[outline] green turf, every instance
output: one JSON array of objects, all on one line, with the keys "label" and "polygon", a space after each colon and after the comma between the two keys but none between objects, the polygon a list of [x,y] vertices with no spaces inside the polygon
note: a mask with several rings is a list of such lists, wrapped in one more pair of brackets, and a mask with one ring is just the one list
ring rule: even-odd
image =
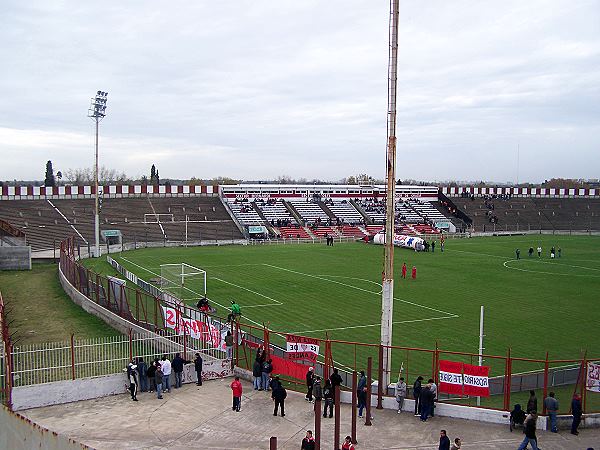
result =
[{"label": "green turf", "polygon": [[28,344],[51,342],[59,342],[68,340],[72,332],[77,339],[119,335],[118,332],[93,315],[86,312],[72,301],[64,292],[58,280],[58,270],[56,264],[34,264],[31,271],[0,271],[0,291],[7,306],[10,329],[13,339],[13,343],[18,346]]},{"label": "green turf", "polygon": [[[512,356],[543,359],[548,351],[550,359],[578,359],[585,348],[598,357],[594,344],[600,336],[600,307],[595,302],[600,284],[600,237],[547,236],[523,236],[446,240],[446,252],[418,253],[404,249],[395,249],[394,346],[434,349],[437,344],[440,349],[476,353],[478,349],[480,304],[486,308],[485,353],[504,356],[510,347]],[[332,339],[376,344],[380,339],[381,277],[384,247],[348,242],[330,247],[316,244],[145,249],[113,256],[128,269],[147,280],[160,274],[160,264],[183,262],[207,270],[208,295],[219,314],[225,315],[231,299],[236,299],[242,307],[244,322],[254,324],[266,323],[271,329],[322,338],[327,334]],[[418,374],[430,376],[433,364],[432,353],[393,350],[393,372],[404,362],[405,375],[410,379]],[[332,350],[335,361],[343,366],[364,369],[367,356],[372,356],[376,367],[378,348],[333,343]],[[544,364],[539,362],[513,361],[513,373],[543,370]],[[400,279],[400,270],[403,262],[417,267],[417,280]],[[492,366],[491,377],[504,375],[504,361],[486,358],[485,363]],[[114,270],[102,259],[85,262],[100,272],[114,274]],[[477,364],[475,356],[452,356],[441,354],[440,359],[447,358]],[[562,258],[551,260],[548,254],[552,244],[562,248]],[[187,284],[190,304],[200,287],[191,280]],[[543,246],[542,258],[527,256],[527,248]],[[521,251],[522,260],[514,261],[517,246]],[[282,339],[272,336],[272,342],[282,344]]]}]

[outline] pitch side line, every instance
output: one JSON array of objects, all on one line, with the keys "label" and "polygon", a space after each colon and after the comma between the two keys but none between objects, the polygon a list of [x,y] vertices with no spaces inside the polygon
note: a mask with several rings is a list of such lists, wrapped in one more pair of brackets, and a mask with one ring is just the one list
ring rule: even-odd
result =
[{"label": "pitch side line", "polygon": [[[263,265],[296,274],[314,278],[348,287],[353,289],[372,294],[377,295],[381,294],[381,292],[376,292],[341,282],[340,281],[330,280],[321,276],[310,274],[305,273],[265,263]],[[404,303],[419,307],[454,317],[459,317],[458,315],[445,311],[413,302],[395,297],[393,299]]]},{"label": "pitch side line", "polygon": [[[587,274],[569,274],[557,272],[549,272],[543,271],[518,268],[507,265],[507,263],[518,261],[515,259],[504,261],[503,266],[508,269],[531,273],[544,274],[562,276],[567,276],[588,277],[599,278],[599,275]],[[567,265],[563,264],[553,264],[556,266],[574,267],[579,268],[583,268],[585,267]],[[590,270],[600,270],[600,269],[596,269],[584,268]],[[551,264],[553,263],[546,262],[545,263]],[[543,262],[542,260],[537,262]]]},{"label": "pitch side line", "polygon": [[[124,257],[121,257],[121,259],[147,272],[160,277],[160,275],[150,270],[131,261]],[[244,317],[244,319],[258,326],[263,326],[263,324],[250,319],[248,317]],[[201,296],[201,294],[188,288],[184,286],[183,287],[183,288],[190,292],[199,296]],[[227,311],[229,309],[228,308],[220,304],[215,301],[211,300],[211,302],[219,306]],[[273,306],[275,305],[270,305]]]},{"label": "pitch side line", "polygon": [[250,289],[241,286],[224,280],[216,277],[212,277],[212,279],[216,280],[221,282],[238,288],[267,299],[273,302],[273,303],[268,304],[256,305],[244,306],[244,309],[249,308],[259,307],[266,306],[280,306],[284,304],[270,297]]},{"label": "pitch side line", "polygon": [[[376,324],[360,325],[343,327],[312,330],[294,331],[289,334],[305,334],[326,331],[334,331],[352,329],[365,328],[370,327],[381,326],[381,322]],[[435,317],[431,318],[419,319],[400,321],[394,321],[393,324],[399,324],[419,322],[436,320],[453,319],[459,316],[443,316],[441,317]]]}]

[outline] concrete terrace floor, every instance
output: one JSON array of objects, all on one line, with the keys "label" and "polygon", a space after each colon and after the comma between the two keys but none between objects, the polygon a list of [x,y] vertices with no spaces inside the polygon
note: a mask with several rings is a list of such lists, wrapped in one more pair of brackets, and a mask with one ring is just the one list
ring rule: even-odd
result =
[{"label": "concrete terrace floor", "polygon": [[[189,384],[164,394],[164,400],[158,400],[154,394],[140,393],[136,403],[127,394],[68,404],[27,410],[20,412],[38,424],[97,449],[255,449],[268,449],[270,436],[278,437],[278,449],[298,449],[307,429],[314,429],[314,417],[311,405],[304,400],[303,394],[288,391],[285,418],[273,416],[273,404],[268,393],[252,390],[251,383],[243,382],[244,388],[242,411],[238,413],[231,410],[230,378],[205,382],[202,388]],[[438,449],[439,429],[446,429],[450,438],[462,437],[464,449],[516,449],[524,436],[519,429],[511,434],[507,425],[495,425],[450,418],[436,417],[423,424],[409,412],[398,415],[395,411],[385,410],[379,411],[373,408],[373,425],[369,428],[361,421],[357,427],[358,449]],[[574,436],[565,431],[555,434],[542,431],[538,432],[539,445],[545,450],[585,450],[590,446],[600,450],[600,429],[582,429],[579,436]],[[333,431],[334,419],[323,419],[321,449],[333,448]],[[350,433],[351,410],[349,405],[341,405],[342,422],[341,429],[342,437]]]}]

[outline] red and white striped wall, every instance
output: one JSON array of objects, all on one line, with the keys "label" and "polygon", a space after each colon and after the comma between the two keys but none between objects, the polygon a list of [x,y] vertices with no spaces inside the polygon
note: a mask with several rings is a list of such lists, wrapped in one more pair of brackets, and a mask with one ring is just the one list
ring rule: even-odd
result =
[{"label": "red and white striped wall", "polygon": [[485,187],[463,186],[443,186],[439,189],[446,195],[452,197],[459,196],[464,193],[468,193],[478,197],[486,195],[503,194],[508,194],[519,197],[538,197],[561,198],[579,198],[600,197],[600,189],[588,189],[584,188],[578,189],[538,188],[522,187]]}]

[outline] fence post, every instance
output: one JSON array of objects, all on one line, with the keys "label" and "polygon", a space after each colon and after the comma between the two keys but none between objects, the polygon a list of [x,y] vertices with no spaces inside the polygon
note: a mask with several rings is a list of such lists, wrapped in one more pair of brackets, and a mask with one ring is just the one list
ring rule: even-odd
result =
[{"label": "fence post", "polygon": [[582,381],[581,386],[582,394],[581,392],[582,402],[582,410],[584,414],[586,411],[587,390],[585,386],[586,386],[587,380],[587,349],[584,354],[583,360],[582,371]]},{"label": "fence post", "polygon": [[72,379],[75,380],[76,378],[75,362],[74,341],[74,334],[72,333],[70,337],[70,345],[71,357],[71,361]]},{"label": "fence post", "polygon": [[187,328],[187,324],[184,320],[183,323],[183,359],[186,360],[187,358],[187,337],[186,332]]},{"label": "fence post", "polygon": [[353,370],[352,375],[352,412],[351,433],[352,443],[355,444],[357,443],[356,437],[356,433],[357,409],[357,374],[356,370]]},{"label": "fence post", "polygon": [[340,386],[336,385],[334,389],[334,408],[335,412],[334,423],[334,448],[339,450],[340,446]]},{"label": "fence post", "polygon": [[[549,359],[549,355],[546,351],[546,355],[544,367],[544,379],[543,396],[544,400],[547,397],[548,393],[548,381]],[[542,413],[544,416],[546,413],[546,408],[542,401],[543,406]]]},{"label": "fence post", "polygon": [[277,450],[277,437],[271,437],[270,440],[270,450]]},{"label": "fence post", "polygon": [[320,450],[321,436],[321,399],[315,399],[314,407],[315,423],[315,435],[314,433],[315,441],[315,450]]},{"label": "fence post", "polygon": [[367,368],[367,384],[366,413],[365,426],[372,426],[371,419],[371,404],[372,382],[372,357],[368,357]]},{"label": "fence post", "polygon": [[505,369],[504,392],[504,404],[503,406],[505,411],[510,411],[510,400],[511,378],[511,371],[510,367],[511,355],[511,351],[510,346],[507,351],[507,357],[505,361]]},{"label": "fence post", "polygon": [[[376,409],[383,409],[382,403],[383,389],[384,375],[383,360],[384,348],[382,344],[379,345],[378,366],[378,381],[377,400],[377,404]],[[387,392],[387,385],[386,390]]]},{"label": "fence post", "polygon": [[130,328],[128,333],[129,341],[129,357],[130,361],[133,360],[133,353],[132,334],[132,329]]}]

